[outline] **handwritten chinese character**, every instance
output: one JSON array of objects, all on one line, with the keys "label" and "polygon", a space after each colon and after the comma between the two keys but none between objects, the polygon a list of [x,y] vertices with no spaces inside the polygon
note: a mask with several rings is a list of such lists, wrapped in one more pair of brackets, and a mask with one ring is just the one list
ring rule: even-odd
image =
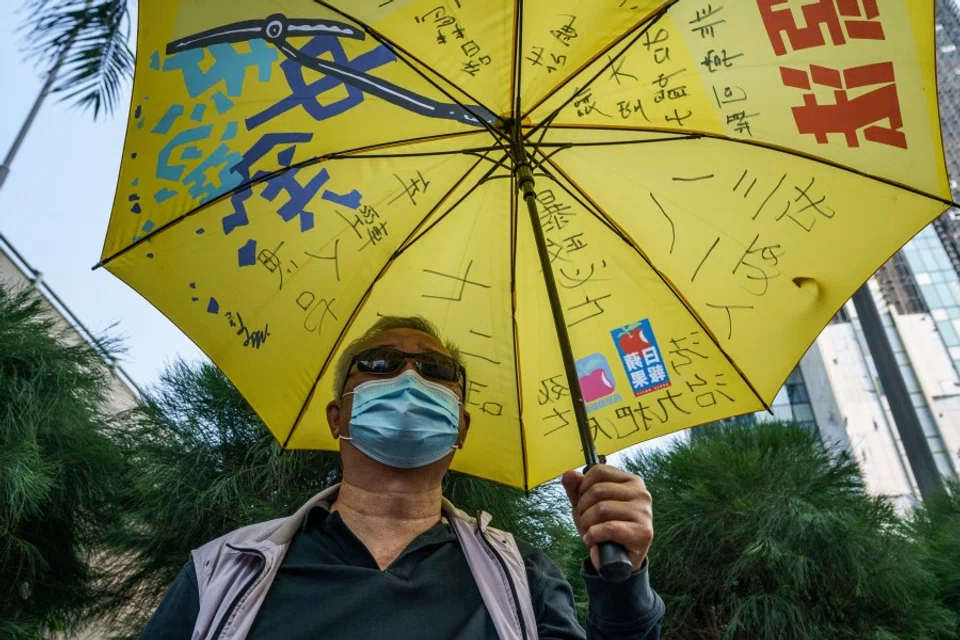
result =
[{"label": "handwritten chinese character", "polygon": [[721,24],[725,23],[726,19],[715,19],[715,16],[723,10],[723,5],[716,8],[709,4],[702,10],[697,10],[694,20],[689,21],[689,24],[696,25],[691,31],[695,33],[699,32],[702,39],[711,38],[715,38],[715,28]]},{"label": "handwritten chinese character", "polygon": [[570,396],[569,388],[563,382],[564,376],[560,375],[556,375],[540,381],[541,385],[538,394],[538,404],[541,406],[558,401],[562,398]]},{"label": "handwritten chinese character", "polygon": [[395,179],[401,184],[402,192],[388,202],[392,204],[401,198],[405,195],[408,197],[414,206],[418,205],[416,196],[421,193],[425,194],[431,182],[427,181],[418,169],[415,176],[406,180],[402,179],[398,174],[393,174]]},{"label": "handwritten chinese character", "polygon": [[574,26],[573,26],[576,20],[576,16],[567,14],[562,14],[570,20],[557,29],[550,30],[550,32],[558,42],[565,46],[569,47],[572,40],[577,38],[579,34]]},{"label": "handwritten chinese character", "polygon": [[652,52],[656,64],[661,65],[671,60],[670,55],[670,48],[667,46],[656,46],[667,42],[670,36],[669,32],[662,28],[657,30],[656,36],[651,38],[650,32],[648,29],[644,35],[645,40],[642,44],[648,52]]},{"label": "handwritten chinese character", "polygon": [[743,53],[731,55],[727,53],[727,49],[724,48],[719,51],[712,49],[708,51],[701,65],[706,67],[710,73],[715,73],[718,69],[725,68],[733,68],[733,60],[743,57]]}]

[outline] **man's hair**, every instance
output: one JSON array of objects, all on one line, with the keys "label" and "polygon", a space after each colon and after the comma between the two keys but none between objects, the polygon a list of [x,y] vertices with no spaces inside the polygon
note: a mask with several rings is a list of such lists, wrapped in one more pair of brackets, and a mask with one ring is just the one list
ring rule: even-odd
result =
[{"label": "man's hair", "polygon": [[341,392],[348,376],[352,359],[360,352],[365,344],[382,333],[390,330],[401,329],[415,330],[430,336],[442,343],[452,358],[458,362],[464,370],[466,369],[461,351],[454,343],[448,340],[444,341],[435,325],[422,316],[381,316],[366,332],[347,346],[337,360],[333,384],[333,388],[335,396]]}]

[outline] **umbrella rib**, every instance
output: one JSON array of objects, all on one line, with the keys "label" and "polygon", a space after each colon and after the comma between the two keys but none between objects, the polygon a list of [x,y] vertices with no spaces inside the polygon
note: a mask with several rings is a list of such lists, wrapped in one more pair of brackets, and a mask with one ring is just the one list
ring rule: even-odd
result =
[{"label": "umbrella rib", "polygon": [[312,0],[316,3],[359,25],[376,40],[387,47],[396,54],[403,54],[396,57],[401,60],[412,70],[455,103],[473,116],[497,139],[502,142],[506,140],[506,136],[488,123],[482,115],[474,112],[410,61],[415,62],[432,73],[452,87],[455,87],[478,106],[495,115],[494,111],[490,109],[480,101],[404,48],[399,44],[378,31],[368,24],[331,5],[324,0]]},{"label": "umbrella rib", "polygon": [[334,155],[327,157],[330,160],[382,159],[422,157],[428,157],[450,155],[473,155],[482,156],[483,154],[502,149],[497,145],[496,147],[480,147],[431,152],[408,153],[386,154],[366,154]]},{"label": "umbrella rib", "polygon": [[517,311],[516,270],[519,223],[518,216],[516,174],[511,174],[510,203],[511,231],[510,263],[512,320],[513,347],[515,364],[514,368],[516,381],[518,415],[521,450],[523,463],[524,489],[529,492],[529,468],[523,412],[521,364],[519,350]]},{"label": "umbrella rib", "polygon": [[[478,159],[464,174],[440,199],[424,216],[418,224],[398,246],[398,250],[388,259],[369,285],[352,311],[339,335],[332,346],[317,375],[311,387],[291,428],[283,442],[282,448],[286,449],[290,441],[312,401],[320,380],[326,372],[333,357],[376,285],[383,277],[390,267],[401,254],[405,244],[417,235],[423,225],[432,214],[437,211],[450,195],[464,183],[475,169],[484,159]],[[470,191],[476,188],[476,184]]]},{"label": "umbrella rib", "polygon": [[579,142],[553,142],[539,143],[536,150],[543,149],[555,149],[551,154],[561,151],[573,148],[620,146],[646,144],[682,140],[694,140],[703,137],[699,135],[689,135],[687,136],[673,136],[661,138],[651,138],[639,140],[615,141]]},{"label": "umbrella rib", "polygon": [[[606,212],[592,199],[581,188],[566,172],[551,160],[547,160],[557,173],[563,177],[580,195],[586,202],[590,203],[590,207],[585,207],[590,213],[599,219],[639,255],[692,316],[713,342],[761,404],[765,410],[770,411],[770,407],[734,360],[721,345],[719,341],[700,316],[680,292],[662,272],[656,268],[650,259],[630,236],[612,220]],[[561,182],[555,180],[565,191],[570,192]]]},{"label": "umbrella rib", "polygon": [[472,131],[421,137],[376,144],[310,158],[301,162],[270,172],[227,191],[206,202],[195,207],[158,227],[150,233],[103,259],[91,268],[95,271],[107,265],[107,264],[131,250],[155,238],[161,233],[171,228],[186,219],[207,209],[216,204],[237,194],[274,178],[288,171],[304,168],[325,162],[331,159],[343,159],[340,154],[360,153],[364,151],[399,146],[472,135],[476,135],[478,131]]},{"label": "umbrella rib", "polygon": [[[697,131],[678,137],[654,140],[664,142],[705,139],[710,139],[745,145],[777,152],[808,160],[913,193],[953,207],[960,207],[960,203],[896,181],[869,173],[831,160],[771,143],[753,140],[743,140],[705,131]],[[642,132],[671,133],[669,129],[635,127],[625,127],[566,125],[552,125],[550,129],[582,129],[625,132],[633,131]],[[613,143],[553,143],[557,144],[567,144],[571,147],[600,146]],[[635,141],[625,141],[621,144],[640,144],[647,140],[637,140]]]},{"label": "umbrella rib", "polygon": [[522,78],[522,70],[521,53],[523,49],[523,0],[515,0],[514,9],[513,67],[511,77],[511,105],[512,111],[511,118],[516,122],[520,122],[521,104]]},{"label": "umbrella rib", "polygon": [[621,57],[680,0],[670,0],[654,13],[642,20],[587,60],[569,76],[558,84],[541,98],[517,119],[521,121],[528,117],[545,102],[566,86],[583,71],[605,54],[628,38],[633,37],[618,55],[612,58],[582,87],[559,106],[542,122],[536,125],[528,132],[527,137],[531,135],[554,117],[595,81]]}]

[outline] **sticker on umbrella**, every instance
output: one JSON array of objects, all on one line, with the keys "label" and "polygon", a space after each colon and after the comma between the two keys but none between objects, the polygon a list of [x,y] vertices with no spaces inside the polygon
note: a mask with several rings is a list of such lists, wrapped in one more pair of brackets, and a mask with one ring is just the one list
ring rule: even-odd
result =
[{"label": "sticker on umbrella", "polygon": [[616,386],[612,370],[606,358],[600,354],[594,354],[576,361],[576,369],[587,412],[590,413],[607,406],[622,402],[622,396],[616,392]]},{"label": "sticker on umbrella", "polygon": [[649,319],[645,319],[612,331],[611,333],[635,397],[666,388],[672,385]]}]

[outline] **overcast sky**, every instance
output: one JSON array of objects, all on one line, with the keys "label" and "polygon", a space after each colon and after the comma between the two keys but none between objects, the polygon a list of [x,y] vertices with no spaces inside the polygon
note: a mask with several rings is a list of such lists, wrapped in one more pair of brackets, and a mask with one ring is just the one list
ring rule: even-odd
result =
[{"label": "overcast sky", "polygon": [[[72,109],[52,97],[44,105],[14,163],[8,179],[0,192],[0,233],[4,234],[88,327],[96,333],[118,322],[116,333],[126,336],[127,353],[122,365],[140,385],[152,383],[167,362],[178,355],[190,359],[203,357],[197,349],[177,328],[136,293],[104,269],[92,273],[91,266],[98,262],[111,208],[121,155],[130,86],[123,88],[124,100],[115,114],[94,122],[91,114]],[[6,154],[41,86],[37,69],[22,60],[19,35],[14,32],[20,20],[14,8],[21,2],[0,2],[0,153]]]}]

